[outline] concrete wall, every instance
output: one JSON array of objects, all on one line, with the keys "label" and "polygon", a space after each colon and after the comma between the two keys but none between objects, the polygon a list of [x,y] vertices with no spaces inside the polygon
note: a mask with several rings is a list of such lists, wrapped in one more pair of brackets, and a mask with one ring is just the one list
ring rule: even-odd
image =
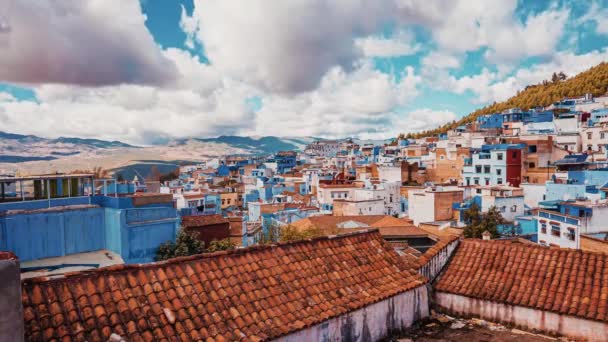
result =
[{"label": "concrete wall", "polygon": [[8,253],[0,253],[0,280],[0,342],[17,342],[24,341],[24,327],[23,312],[21,296],[20,265],[18,259]]},{"label": "concrete wall", "polygon": [[428,296],[427,286],[421,286],[406,292],[352,312],[329,320],[292,334],[281,337],[275,340],[283,342],[310,341],[334,341],[365,342],[378,341],[388,336],[391,332],[403,330],[409,327],[416,321],[429,315]]},{"label": "concrete wall", "polygon": [[451,294],[440,292],[435,293],[435,302],[441,308],[453,314],[475,316],[490,321],[516,325],[527,330],[538,330],[546,333],[563,335],[570,338],[594,341],[606,341],[608,336],[608,323],[593,321],[529,308],[498,303]]},{"label": "concrete wall", "polygon": [[417,271],[428,279],[432,282],[437,276],[441,271],[451,256],[458,245],[460,240],[455,240],[443,248],[424,265]]},{"label": "concrete wall", "polygon": [[524,197],[524,204],[531,208],[537,208],[539,202],[544,200],[545,193],[546,189],[545,184],[535,184],[525,183],[519,185],[523,189]]}]

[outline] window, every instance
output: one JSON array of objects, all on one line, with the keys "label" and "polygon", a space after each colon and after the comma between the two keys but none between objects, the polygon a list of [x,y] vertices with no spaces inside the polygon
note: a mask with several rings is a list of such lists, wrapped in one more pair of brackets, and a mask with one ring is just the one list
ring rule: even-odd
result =
[{"label": "window", "polygon": [[516,212],[517,210],[517,205],[513,205],[511,208],[511,212]]},{"label": "window", "polygon": [[506,206],[502,206],[500,209],[501,214],[502,213],[505,213],[506,211]]},{"label": "window", "polygon": [[560,226],[552,224],[551,227],[551,234],[554,236],[559,237],[561,232]]},{"label": "window", "polygon": [[490,178],[485,178],[485,185],[490,185]]},{"label": "window", "polygon": [[496,173],[497,175],[501,175],[502,173],[502,169],[496,169]]},{"label": "window", "polygon": [[535,163],[533,162],[529,162],[528,166],[530,167],[528,168],[535,168]]},{"label": "window", "polygon": [[481,166],[477,166],[475,167],[476,173],[481,173],[482,169],[482,168]]},{"label": "window", "polygon": [[503,182],[502,178],[497,178],[497,183],[498,185],[502,185],[503,183]]},{"label": "window", "polygon": [[545,223],[541,223],[541,233],[546,234],[547,232],[547,224]]},{"label": "window", "polygon": [[444,160],[445,159],[444,155],[441,155],[440,158],[440,160]]},{"label": "window", "polygon": [[587,132],[587,139],[592,139],[592,133],[594,132]]},{"label": "window", "polygon": [[466,177],[466,185],[469,186],[470,184],[470,177]]},{"label": "window", "polygon": [[502,153],[498,153],[497,156],[497,160],[503,160],[503,154]]},{"label": "window", "polygon": [[605,139],[605,132],[600,132],[600,139]]},{"label": "window", "polygon": [[531,153],[536,153],[537,151],[537,146],[535,145],[529,145],[528,148],[528,152]]},{"label": "window", "polygon": [[482,190],[481,192],[481,189],[476,189],[476,193],[479,194],[481,194]]},{"label": "window", "polygon": [[573,228],[568,228],[568,232],[567,236],[569,240],[574,241],[575,241],[576,237],[575,236],[575,229]]},{"label": "window", "polygon": [[484,173],[490,173],[490,166],[486,165],[485,167],[484,165]]},{"label": "window", "polygon": [[474,183],[475,185],[479,185],[479,178],[474,178]]}]

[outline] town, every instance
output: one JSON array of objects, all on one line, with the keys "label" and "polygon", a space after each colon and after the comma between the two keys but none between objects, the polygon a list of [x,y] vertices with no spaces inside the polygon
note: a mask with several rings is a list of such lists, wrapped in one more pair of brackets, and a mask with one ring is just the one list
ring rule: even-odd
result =
[{"label": "town", "polygon": [[159,339],[200,340],[378,340],[416,324],[437,310],[454,316],[471,316],[566,338],[606,341],[608,334],[608,97],[586,95],[527,110],[516,108],[479,116],[476,120],[438,135],[415,138],[400,136],[385,144],[358,143],[355,139],[316,140],[301,150],[255,155],[231,155],[183,165],[170,174],[143,179],[118,180],[115,176],[83,172],[22,176],[6,174],[0,178],[0,251],[0,270],[3,280],[0,332],[34,341],[66,339],[150,341]]}]

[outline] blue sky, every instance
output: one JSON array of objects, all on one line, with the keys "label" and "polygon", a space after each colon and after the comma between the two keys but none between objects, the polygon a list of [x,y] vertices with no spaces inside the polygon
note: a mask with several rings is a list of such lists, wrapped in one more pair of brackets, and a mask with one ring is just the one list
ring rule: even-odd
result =
[{"label": "blue sky", "polygon": [[[36,3],[15,3],[0,8],[0,19],[8,23],[0,34],[0,45],[8,51],[0,61],[0,130],[46,136],[76,135],[141,143],[161,137],[214,136],[222,134],[386,138],[404,132],[427,129],[458,118],[491,102],[505,100],[527,84],[540,82],[560,70],[571,76],[608,58],[608,5],[606,1],[467,1],[425,0],[404,6],[395,0],[380,0],[371,7],[363,0],[342,3],[313,0],[306,2],[283,2],[215,0],[154,1],[87,0],[73,5],[44,0]],[[120,130],[109,124],[86,126],[100,117],[120,125]],[[80,20],[67,20],[64,13],[77,13]],[[43,11],[50,13],[46,18],[35,14]]]}]

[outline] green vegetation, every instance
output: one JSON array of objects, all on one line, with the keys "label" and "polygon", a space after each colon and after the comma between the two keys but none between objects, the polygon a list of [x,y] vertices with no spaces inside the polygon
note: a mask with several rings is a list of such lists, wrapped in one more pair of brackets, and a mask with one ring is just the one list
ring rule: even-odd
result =
[{"label": "green vegetation", "polygon": [[235,249],[235,245],[230,239],[226,239],[218,241],[212,241],[206,249],[204,242],[198,240],[195,233],[191,233],[181,229],[179,232],[175,243],[168,241],[160,245],[156,253],[155,260],[160,261],[182,256],[188,256],[197,254],[214,252],[218,251]]},{"label": "green vegetation", "polygon": [[464,229],[464,236],[467,238],[482,238],[483,231],[488,231],[491,235],[493,239],[499,236],[498,230],[498,226],[504,223],[504,220],[496,207],[491,207],[487,213],[481,213],[480,208],[475,204],[474,204],[463,213],[464,217],[464,220],[467,224]]},{"label": "green vegetation", "polygon": [[457,121],[453,121],[449,123],[434,129],[405,135],[400,135],[400,138],[411,138],[415,139],[430,136],[435,136],[453,129],[459,126],[475,121],[477,117],[487,114],[501,112],[508,109],[516,107],[526,110],[538,106],[547,106],[553,103],[561,100],[565,97],[571,97],[582,96],[587,93],[591,93],[595,96],[600,96],[605,95],[608,91],[608,63],[603,62],[598,65],[573,77],[568,79],[566,75],[562,72],[553,73],[550,80],[546,80],[538,84],[527,86],[524,90],[520,91],[514,96],[503,102],[495,103],[477,110],[464,117]]}]

